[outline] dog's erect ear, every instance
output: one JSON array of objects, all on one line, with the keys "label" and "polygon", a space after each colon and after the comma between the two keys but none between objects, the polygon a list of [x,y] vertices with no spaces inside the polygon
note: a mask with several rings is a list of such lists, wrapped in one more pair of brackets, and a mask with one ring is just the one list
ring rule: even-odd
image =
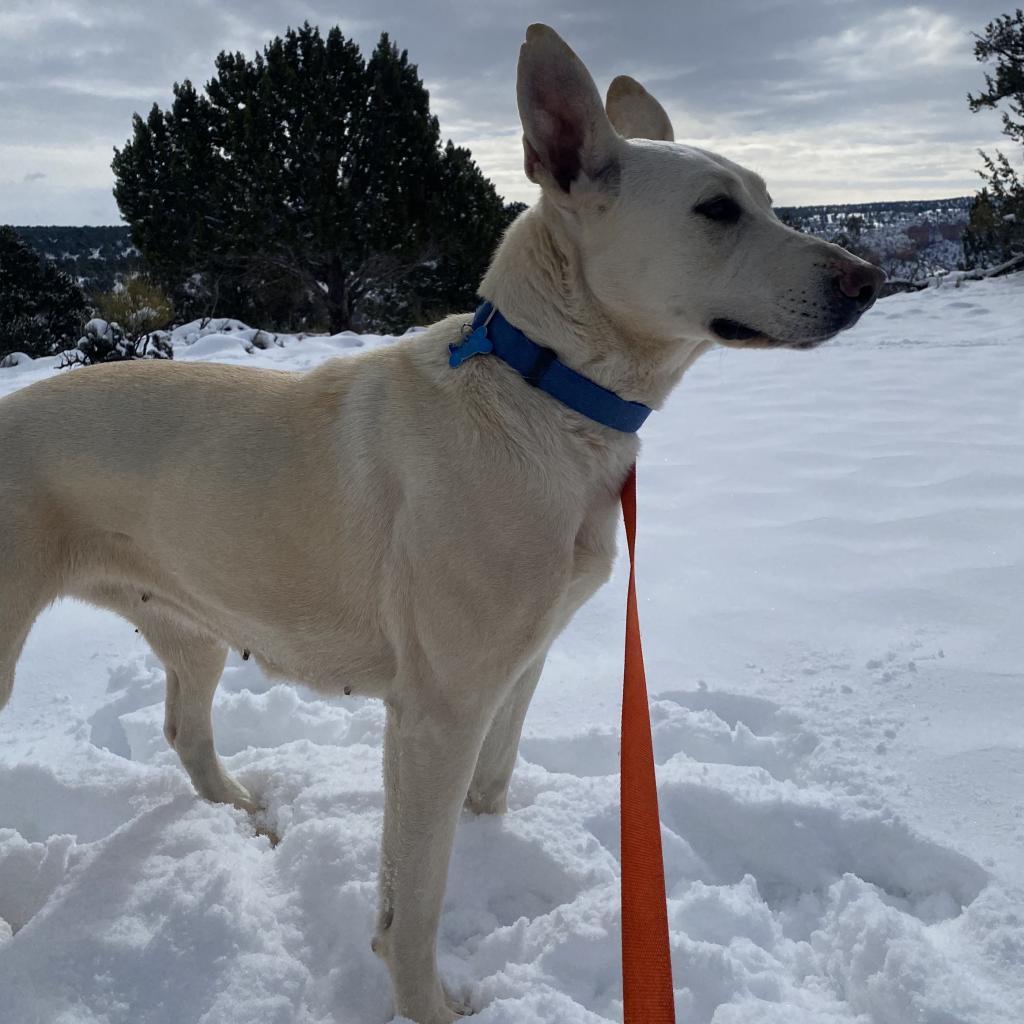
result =
[{"label": "dog's erect ear", "polygon": [[608,119],[593,80],[583,63],[554,30],[544,25],[530,25],[519,55],[517,86],[518,105],[524,132],[525,170],[529,179],[549,190],[569,194],[573,183],[583,174],[590,180],[605,179],[615,168],[621,142]]},{"label": "dog's erect ear", "polygon": [[615,78],[608,89],[606,104],[607,115],[618,133],[625,138],[639,138],[653,140],[674,141],[674,133],[670,119],[661,104],[638,82],[630,76],[623,75]]}]

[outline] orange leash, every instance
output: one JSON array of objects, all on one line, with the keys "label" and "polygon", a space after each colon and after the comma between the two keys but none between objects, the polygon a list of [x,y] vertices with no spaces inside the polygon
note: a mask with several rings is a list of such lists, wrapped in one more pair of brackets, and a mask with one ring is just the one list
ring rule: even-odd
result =
[{"label": "orange leash", "polygon": [[621,885],[624,1024],[675,1024],[674,1002],[661,836],[647,689],[644,669],[635,584],[636,468],[634,464],[625,483],[621,497],[630,561],[630,569],[627,607],[621,737]]}]

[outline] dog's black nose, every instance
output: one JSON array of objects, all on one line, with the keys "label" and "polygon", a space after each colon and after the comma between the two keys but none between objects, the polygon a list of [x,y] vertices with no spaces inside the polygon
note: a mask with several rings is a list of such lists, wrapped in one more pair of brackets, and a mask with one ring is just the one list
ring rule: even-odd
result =
[{"label": "dog's black nose", "polygon": [[845,263],[838,267],[835,282],[838,289],[843,296],[854,301],[861,312],[870,307],[876,299],[881,286],[886,278],[885,272],[868,263],[849,264]]}]

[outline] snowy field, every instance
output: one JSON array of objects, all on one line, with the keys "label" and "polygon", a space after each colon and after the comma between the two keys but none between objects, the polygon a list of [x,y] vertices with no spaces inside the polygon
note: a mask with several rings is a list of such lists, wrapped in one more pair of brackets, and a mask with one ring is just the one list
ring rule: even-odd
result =
[{"label": "snowy field", "polygon": [[[639,586],[660,782],[678,1017],[687,1024],[1011,1024],[1024,1002],[1024,275],[884,299],[856,329],[815,353],[719,351],[704,358],[645,429],[639,476]],[[102,612],[64,602],[41,617],[26,647],[11,704],[0,718],[0,1019],[7,1024],[380,1024],[392,1015],[387,971],[371,952],[381,788],[382,707],[370,701],[328,701],[267,679],[233,655],[216,701],[217,744],[233,772],[264,800],[282,841],[274,850],[240,812],[199,802],[161,735],[163,672],[129,625]],[[625,577],[621,559],[614,577],[555,646],[529,717],[507,818],[462,820],[439,940],[442,975],[477,1011],[479,1024],[590,1024],[620,1020],[616,756]],[[201,338],[179,331],[175,357],[299,369],[388,340],[345,335],[252,348],[253,334],[230,322]],[[54,372],[49,359],[0,370],[0,395]]]}]

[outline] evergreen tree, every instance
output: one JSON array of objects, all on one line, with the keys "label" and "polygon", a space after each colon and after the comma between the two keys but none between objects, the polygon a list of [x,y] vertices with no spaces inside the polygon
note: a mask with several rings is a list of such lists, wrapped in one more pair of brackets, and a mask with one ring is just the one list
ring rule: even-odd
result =
[{"label": "evergreen tree", "polygon": [[[437,119],[429,113],[429,95],[408,56],[383,35],[368,62],[336,27],[325,36],[308,24],[274,40],[253,58],[221,52],[215,74],[201,95],[189,82],[175,86],[172,107],[133,119],[133,137],[114,155],[115,198],[155,278],[172,294],[179,309],[194,313],[232,313],[269,326],[342,329],[406,325],[419,313],[427,285],[441,290],[427,303],[468,305],[508,216],[500,199],[464,150],[441,149]],[[464,205],[483,212],[484,220],[459,234],[453,232],[449,188],[458,188]]]},{"label": "evergreen tree", "polygon": [[520,203],[504,204],[477,167],[469,151],[448,141],[442,158],[439,178],[435,235],[438,245],[437,267],[433,282],[423,286],[424,293],[443,309],[469,308],[473,304],[482,268],[486,268],[505,229],[526,206]]},{"label": "evergreen tree", "polygon": [[[985,168],[979,172],[986,184],[972,205],[969,224],[964,239],[965,264],[970,267],[1002,262],[1024,251],[1024,183],[1005,154],[998,152],[994,158],[982,152]],[[1002,15],[987,25],[982,35],[976,37],[974,52],[979,62],[995,61],[995,75],[985,73],[986,91],[968,98],[972,111],[997,108],[1005,101],[1007,109],[1002,109],[1003,132],[1012,140],[1024,146],[1024,10],[1017,9],[1014,15]]]},{"label": "evergreen tree", "polygon": [[88,313],[86,298],[81,290],[71,279],[34,253],[10,226],[0,226],[0,358],[12,352],[23,352],[32,357],[51,355],[69,347],[77,342]]},{"label": "evergreen tree", "polygon": [[434,183],[424,258],[406,274],[396,274],[366,302],[370,318],[383,329],[398,329],[411,323],[429,323],[454,310],[469,310],[477,303],[476,291],[483,274],[505,229],[526,206],[520,203],[505,204],[475,164],[468,150],[449,141],[442,154]]},{"label": "evergreen tree", "polygon": [[137,113],[133,119],[133,141],[122,154],[115,151],[115,197],[122,215],[131,227],[133,242],[139,248],[156,278],[165,284],[177,299],[188,295],[192,274],[209,274],[208,245],[214,225],[223,221],[223,161],[214,148],[204,142],[211,129],[208,103],[188,81],[174,87],[174,101],[166,113],[154,105],[145,121]]},{"label": "evergreen tree", "polygon": [[970,208],[968,225],[963,240],[965,267],[985,267],[1004,262],[1024,252],[1024,186],[1004,153],[997,153],[995,158],[982,154],[986,167],[984,175],[987,185],[976,196]]}]

